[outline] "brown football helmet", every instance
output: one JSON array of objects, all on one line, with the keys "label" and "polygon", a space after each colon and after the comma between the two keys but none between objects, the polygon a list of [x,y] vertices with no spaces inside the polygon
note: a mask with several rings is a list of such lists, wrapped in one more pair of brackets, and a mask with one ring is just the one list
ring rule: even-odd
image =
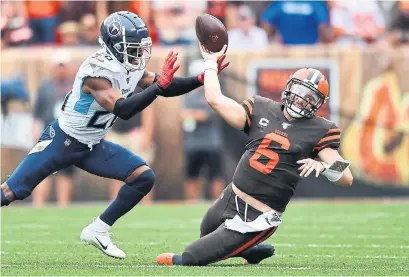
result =
[{"label": "brown football helmet", "polygon": [[328,98],[329,92],[329,85],[326,78],[319,70],[312,68],[303,68],[298,70],[288,79],[286,87],[282,94],[281,100],[283,105],[285,106],[290,116],[294,118],[311,118],[315,116],[319,108],[325,103]]}]

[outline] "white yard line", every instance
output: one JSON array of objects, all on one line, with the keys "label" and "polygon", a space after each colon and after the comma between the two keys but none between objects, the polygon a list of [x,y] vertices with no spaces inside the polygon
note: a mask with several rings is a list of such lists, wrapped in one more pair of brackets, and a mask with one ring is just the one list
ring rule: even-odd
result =
[{"label": "white yard line", "polygon": [[[1,268],[14,268],[29,267],[33,269],[46,268],[48,271],[51,267],[60,268],[76,268],[78,269],[84,266],[88,268],[165,268],[168,270],[178,270],[182,268],[178,266],[174,266],[152,265],[120,265],[98,264],[88,264],[74,265],[60,264],[60,263],[53,266],[47,265],[39,266],[32,264],[1,264]],[[258,265],[260,266],[250,265],[251,268],[267,269],[288,270],[323,270],[340,271],[344,271],[348,268],[320,267],[315,267],[311,266],[307,267],[284,267],[269,265]],[[210,269],[238,269],[238,264],[224,265],[219,264],[216,266],[211,265],[206,268]],[[353,271],[373,271],[373,268],[354,268]],[[402,266],[402,271],[404,268]]]},{"label": "white yard line", "polygon": [[373,244],[369,245],[349,244],[292,244],[278,243],[274,243],[274,246],[281,247],[297,247],[318,248],[392,248],[405,249],[409,249],[409,245],[387,245]]},{"label": "white yard line", "polygon": [[[290,258],[294,257],[309,258],[343,258],[366,259],[409,259],[409,256],[399,256],[377,255],[365,255],[361,256],[357,255],[328,255],[310,254],[306,255],[300,254],[277,254],[273,258]],[[32,252],[28,251],[8,252],[1,251],[0,254],[3,255],[41,255],[54,256],[61,255],[68,256],[66,255],[78,256],[78,253],[68,252]],[[82,253],[81,257],[82,256],[103,256],[103,253]],[[133,257],[137,257],[144,256],[144,254],[140,253],[131,253],[126,256]]]},{"label": "white yard line", "polygon": [[[352,234],[321,234],[323,233],[318,234],[313,232],[311,233],[300,232],[298,233],[291,230],[298,229],[305,229],[302,227],[294,227],[288,226],[283,226],[287,230],[284,232],[277,232],[273,237],[281,237],[304,238],[346,238],[350,239],[354,238],[361,239],[399,239],[403,236],[384,235],[376,234],[360,234],[356,235]],[[37,229],[41,230],[40,235],[48,235],[52,233],[42,231],[49,228],[49,225],[39,224],[14,224],[9,226],[3,227],[2,231],[3,235],[8,233],[8,230],[23,229],[35,230]],[[141,226],[136,225],[138,224],[128,224],[124,226],[120,226],[120,228],[138,228],[155,227],[159,228],[163,231],[164,225],[152,224]],[[85,224],[68,224],[67,227],[83,227]],[[341,230],[347,227],[341,226],[333,226],[333,229]],[[183,232],[193,233],[197,233],[197,230],[188,230]],[[318,228],[322,229],[322,226],[312,226],[314,228]],[[312,228],[311,227],[305,227],[306,230]],[[192,225],[185,225],[184,227],[189,227]]]},{"label": "white yard line", "polygon": [[[356,198],[330,198],[332,199],[324,198],[295,198],[291,200],[291,204],[297,205],[306,203],[310,204],[319,203],[317,204],[326,203],[337,204],[342,205],[350,203],[352,204],[357,203],[361,204],[364,203],[370,203],[368,204],[376,203],[395,204],[397,205],[402,204],[409,203],[409,197],[363,197],[358,199]],[[140,204],[137,206],[144,208],[162,206],[188,207],[190,206],[207,205],[209,206],[214,202],[210,201],[203,200],[196,204],[190,204],[183,201],[176,201],[155,201],[151,204]],[[83,202],[73,202],[70,207],[79,209],[82,208],[97,207],[109,205],[111,203],[108,201],[85,201]],[[19,203],[15,202],[13,208],[13,209],[20,208],[33,208],[32,203],[28,202],[24,203]],[[45,208],[56,208],[57,206],[52,203],[48,203]]]},{"label": "white yard line", "polygon": [[287,234],[287,232],[283,232],[282,234],[275,234],[274,236],[275,238],[282,237],[303,238],[338,238],[346,238],[350,239],[354,238],[363,239],[400,239],[403,237],[401,236],[382,235],[364,234],[357,235],[347,234],[320,234],[312,233],[308,234],[304,233],[294,233],[292,232]]},{"label": "white yard line", "polygon": [[[326,225],[320,224],[313,224],[315,225],[305,223],[305,224],[296,224],[288,225],[290,224],[282,225],[278,230],[282,229],[283,231],[284,229],[288,232],[306,232],[337,231],[359,232],[361,231],[366,233],[372,231],[374,226],[368,226],[363,223],[359,225],[342,225],[330,224]],[[395,230],[406,231],[407,228],[404,226],[398,226],[398,228],[392,226],[384,225],[376,226],[377,231],[381,231],[386,233],[391,230]]]},{"label": "white yard line", "polygon": [[[409,245],[400,245],[378,244],[298,244],[278,243],[274,243],[274,246],[281,247],[300,248],[298,247],[317,248],[383,248],[404,249],[409,249]],[[78,245],[82,244],[87,245],[83,242],[79,241],[71,242],[73,241],[51,240],[40,240],[24,241],[10,240],[6,240],[2,243],[9,244],[41,244],[50,245],[73,244]],[[136,242],[131,244],[142,245],[157,245],[156,242]],[[121,242],[123,243],[118,243],[124,245],[125,243]]]},{"label": "white yard line", "polygon": [[293,257],[314,258],[344,258],[365,259],[409,259],[409,256],[389,256],[383,255],[385,256],[377,255],[367,255],[363,256],[355,255],[325,255],[311,254],[307,255],[297,254],[279,254],[274,257],[276,258],[284,258]]}]

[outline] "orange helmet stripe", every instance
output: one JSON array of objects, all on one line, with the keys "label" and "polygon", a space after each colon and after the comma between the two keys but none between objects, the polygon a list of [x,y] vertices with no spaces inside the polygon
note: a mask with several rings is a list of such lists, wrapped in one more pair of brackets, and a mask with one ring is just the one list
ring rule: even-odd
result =
[{"label": "orange helmet stripe", "polygon": [[328,82],[326,78],[319,70],[312,68],[302,68],[294,73],[292,77],[301,80],[301,81],[308,80],[313,83],[314,83],[316,88],[327,98],[329,93],[329,89]]},{"label": "orange helmet stripe", "polygon": [[327,98],[329,94],[329,91],[328,82],[325,77],[324,75],[319,81],[318,84],[318,90]]}]

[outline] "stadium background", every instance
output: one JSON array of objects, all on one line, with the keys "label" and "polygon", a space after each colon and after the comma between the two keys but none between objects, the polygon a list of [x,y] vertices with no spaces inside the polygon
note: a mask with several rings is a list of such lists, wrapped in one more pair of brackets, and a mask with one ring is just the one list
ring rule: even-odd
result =
[{"label": "stadium background", "polygon": [[[191,75],[199,73],[202,65],[194,32],[194,23],[197,15],[207,11],[223,21],[229,30],[228,60],[232,63],[221,77],[223,92],[239,102],[256,93],[277,99],[289,75],[299,67],[312,66],[321,70],[329,77],[331,97],[321,114],[339,124],[342,129],[342,155],[352,161],[353,187],[339,187],[321,178],[306,178],[299,186],[295,197],[299,198],[288,205],[280,229],[267,241],[276,247],[275,256],[264,261],[260,265],[244,266],[238,257],[203,268],[157,266],[155,259],[159,253],[170,251],[180,254],[188,244],[198,238],[200,221],[211,203],[196,200],[213,198],[218,192],[208,185],[200,190],[193,186],[198,184],[186,174],[189,165],[196,170],[197,165],[186,160],[189,155],[220,153],[223,161],[211,163],[212,170],[221,168],[221,177],[214,184],[229,183],[243,150],[246,138],[244,134],[231,128],[209,109],[200,90],[181,97],[155,100],[152,106],[128,122],[117,120],[108,137],[142,155],[156,172],[157,182],[152,192],[137,206],[114,225],[114,241],[128,256],[123,260],[112,259],[78,241],[81,230],[103,211],[122,184],[71,169],[58,172],[37,187],[32,197],[1,209],[0,271],[2,276],[132,276],[136,275],[179,276],[213,275],[270,276],[274,275],[337,276],[363,275],[368,276],[408,276],[409,223],[408,219],[409,171],[409,1],[284,1],[152,1],[94,1],[1,1],[1,180],[5,180],[33,146],[47,121],[58,115],[65,94],[71,89],[73,76],[83,60],[100,47],[96,41],[100,24],[106,15],[117,10],[130,10],[140,15],[148,24],[154,43],[148,70],[159,72],[166,54],[172,49],[179,52],[180,75]],[[199,168],[204,178],[210,168]],[[164,201],[148,206],[154,200]],[[272,25],[277,32],[270,33]]]},{"label": "stadium background", "polygon": [[[232,64],[221,77],[223,92],[240,102],[250,95],[258,94],[277,99],[289,75],[300,67],[310,66],[324,71],[330,82],[330,100],[322,111],[322,115],[338,123],[343,131],[341,153],[352,162],[354,185],[350,188],[336,187],[323,178],[306,178],[298,188],[297,197],[407,197],[409,193],[409,54],[408,38],[409,24],[408,2],[397,1],[344,4],[339,2],[307,1],[294,5],[308,5],[296,8],[293,17],[304,16],[305,6],[319,14],[320,23],[308,25],[304,29],[290,25],[276,24],[281,21],[273,17],[270,7],[278,3],[269,1],[236,2],[228,1],[178,1],[171,3],[156,1],[145,2],[69,1],[13,2],[2,1],[2,49],[1,53],[2,113],[1,177],[4,181],[34,144],[42,127],[41,122],[35,115],[35,104],[43,80],[52,74],[56,66],[69,66],[74,74],[83,60],[98,48],[96,41],[100,24],[105,16],[114,11],[128,9],[138,14],[148,23],[154,42],[151,59],[148,65],[149,70],[159,72],[165,56],[171,48],[179,52],[180,76],[190,75],[189,69],[199,55],[194,33],[194,22],[197,15],[207,11],[224,21],[230,32],[228,59]],[[133,135],[135,129],[117,120],[114,140],[124,142],[131,148],[146,152],[157,177],[155,188],[146,200],[185,200],[184,186],[186,161],[185,156],[184,97],[168,99],[157,98],[145,119],[136,118],[132,124],[143,127],[142,135]],[[220,120],[218,124],[222,145],[218,150],[222,155],[222,177],[226,183],[230,182],[235,166],[244,150],[245,136]],[[72,201],[109,200],[111,184],[108,180],[93,176],[79,170],[72,175]],[[321,33],[320,40],[286,42],[285,37],[289,30],[294,33]],[[262,28],[269,17],[276,30],[270,37]],[[250,42],[242,43],[236,38],[245,36],[245,23],[251,26]],[[205,186],[202,193],[197,192],[196,199],[210,198],[209,188]],[[289,22],[287,16],[282,14],[281,22]],[[56,200],[53,187],[51,201]],[[121,133],[121,128],[132,132]],[[32,202],[31,197],[23,202]]]}]

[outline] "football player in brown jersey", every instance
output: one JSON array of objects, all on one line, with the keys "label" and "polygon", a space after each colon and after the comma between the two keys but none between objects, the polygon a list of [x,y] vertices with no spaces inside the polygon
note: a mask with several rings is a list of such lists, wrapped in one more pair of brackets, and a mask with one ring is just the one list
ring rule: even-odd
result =
[{"label": "football player in brown jersey", "polygon": [[225,189],[220,197],[208,210],[201,224],[201,237],[186,248],[182,255],[163,253],[157,257],[158,264],[201,266],[232,257],[243,257],[247,263],[255,264],[275,253],[272,245],[260,243],[270,237],[281,223],[281,216],[295,191],[298,181],[314,172],[316,177],[321,174],[340,185],[351,186],[353,178],[349,168],[349,162],[344,160],[337,151],[340,144],[340,129],[334,123],[315,115],[328,98],[328,82],[324,75],[316,69],[304,68],[297,71],[290,77],[282,94],[281,103],[259,96],[254,96],[240,104],[222,94],[217,74],[217,61],[224,58],[224,49],[218,53],[211,53],[201,46],[202,54],[205,60],[205,75],[204,86],[206,99],[211,107],[232,126],[245,132],[248,136],[246,150],[237,167],[231,184]]}]

